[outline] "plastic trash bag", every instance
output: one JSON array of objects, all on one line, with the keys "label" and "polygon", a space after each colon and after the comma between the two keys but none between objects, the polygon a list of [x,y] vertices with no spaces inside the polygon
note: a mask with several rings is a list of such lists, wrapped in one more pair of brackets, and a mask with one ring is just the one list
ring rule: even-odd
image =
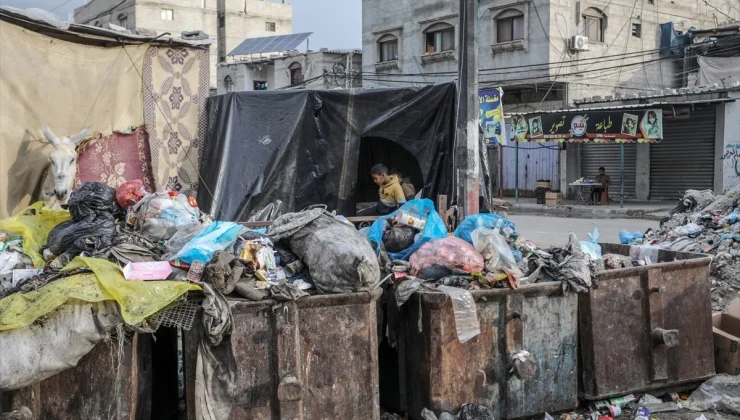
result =
[{"label": "plastic trash bag", "polygon": [[620,243],[625,244],[633,244],[636,240],[645,238],[641,232],[632,232],[632,233],[625,229],[624,229],[619,232]]},{"label": "plastic trash bag", "polygon": [[740,415],[740,375],[734,376],[723,374],[718,375],[706,381],[696,390],[691,394],[689,398],[683,405],[686,408],[693,411],[717,411],[731,414]]},{"label": "plastic trash bag", "polygon": [[390,228],[384,235],[383,242],[387,251],[393,253],[398,253],[411,247],[414,243],[417,232],[414,228],[407,226],[397,225]]},{"label": "plastic trash bag", "polygon": [[60,223],[71,219],[68,211],[64,210],[53,210],[48,208],[44,202],[37,202],[23,210],[15,216],[4,220],[0,220],[0,230],[2,230],[23,236],[23,250],[31,259],[34,267],[39,268],[45,267],[46,263],[41,254],[40,251],[46,242],[50,231]]},{"label": "plastic trash bag", "polygon": [[108,248],[114,245],[116,233],[115,220],[112,214],[108,213],[101,213],[97,215],[91,214],[86,218],[78,221],[65,221],[56,226],[48,235],[47,244],[48,249],[55,255],[60,255],[67,252],[77,255],[83,252],[90,253]]},{"label": "plastic trash bag", "polygon": [[322,207],[314,207],[301,212],[285,214],[274,221],[268,232],[268,236],[277,246],[279,241],[286,245],[307,265],[309,274],[318,292],[322,294],[339,293],[350,293],[374,288],[380,282],[380,270],[376,256],[368,241],[354,228],[339,221]]},{"label": "plastic trash bag", "polygon": [[416,199],[410,201],[403,205],[396,211],[388,215],[378,218],[371,226],[367,238],[373,245],[376,252],[380,252],[380,245],[383,241],[383,235],[388,225],[388,219],[396,217],[400,212],[404,212],[411,216],[425,221],[424,227],[411,246],[399,252],[389,252],[389,256],[391,260],[401,260],[408,261],[411,255],[416,251],[424,244],[434,239],[447,237],[447,228],[444,222],[435,210],[433,202],[428,199]]},{"label": "plastic trash bag", "polygon": [[116,189],[116,201],[123,210],[133,206],[144,198],[148,193],[146,190],[142,181],[137,179],[138,180],[129,181],[122,184]]},{"label": "plastic trash bag", "polygon": [[87,219],[91,216],[95,217],[102,214],[109,214],[115,216],[121,215],[121,210],[116,201],[116,193],[114,189],[105,184],[98,182],[85,182],[76,190],[72,192],[67,203],[68,208],[73,221],[79,221]]},{"label": "plastic trash bag", "polygon": [[164,244],[168,254],[168,256],[173,256],[182,250],[183,247],[206,228],[204,225],[197,223],[189,225],[178,231],[168,240]]},{"label": "plastic trash bag", "polygon": [[455,325],[458,339],[462,344],[480,334],[480,325],[477,316],[477,310],[476,305],[471,293],[467,290],[448,286],[441,285],[436,289],[446,294],[451,299],[452,303],[455,320]]},{"label": "plastic trash bag", "polygon": [[434,269],[438,267],[461,270],[469,273],[476,272],[482,272],[484,269],[484,260],[480,253],[478,253],[472,245],[459,238],[451,237],[439,238],[426,243],[410,257],[411,275],[425,277],[430,274],[425,272],[429,269]]},{"label": "plastic trash bag", "polygon": [[507,227],[515,231],[515,224],[497,214],[491,213],[480,213],[473,215],[467,216],[460,224],[455,231],[454,236],[462,239],[472,244],[472,232],[478,228],[484,228],[491,229],[498,228],[503,229]]},{"label": "plastic trash bag", "polygon": [[185,263],[190,264],[196,260],[204,262],[210,262],[215,252],[225,250],[234,244],[241,230],[243,229],[241,225],[231,222],[220,222],[216,221],[196,235],[175,255],[168,260],[180,260]]},{"label": "plastic trash bag", "polygon": [[689,223],[685,225],[677,227],[672,233],[676,236],[682,236],[695,237],[703,231],[702,227],[695,223]]},{"label": "plastic trash bag", "polygon": [[[477,228],[472,232],[471,237],[476,250],[480,252],[486,262],[486,271],[491,272],[495,272],[500,269],[506,270],[518,278],[524,275],[520,269],[509,245],[502,235],[493,229],[481,228]],[[492,255],[490,260],[485,257],[488,255]],[[494,260],[498,260],[498,264],[493,263]]]},{"label": "plastic trash bag", "polygon": [[137,227],[146,235],[156,240],[168,240],[179,230],[184,228],[189,225],[198,223],[199,215],[198,209],[189,205],[186,198],[178,200],[173,200],[168,193],[158,193],[144,199],[141,203],[137,213],[136,220]]},{"label": "plastic trash bag", "polygon": [[596,227],[593,232],[588,234],[590,241],[580,241],[580,247],[582,252],[589,256],[591,260],[598,260],[602,259],[602,253],[601,246],[598,244],[599,232]]}]

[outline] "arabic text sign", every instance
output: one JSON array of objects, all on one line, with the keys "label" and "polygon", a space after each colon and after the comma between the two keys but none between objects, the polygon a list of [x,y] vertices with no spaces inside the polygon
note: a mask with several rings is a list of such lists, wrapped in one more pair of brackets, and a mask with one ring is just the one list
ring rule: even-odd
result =
[{"label": "arabic text sign", "polygon": [[580,112],[576,111],[557,113],[518,115],[512,117],[513,136],[517,141],[538,140],[582,139],[580,140],[597,139],[634,140],[640,139],[653,140],[662,139],[663,135],[662,113],[661,109],[647,109],[645,110],[608,111],[588,111]]},{"label": "arabic text sign", "polygon": [[493,140],[499,144],[506,145],[505,129],[504,125],[502,100],[503,92],[501,88],[492,89],[479,91],[479,102],[481,125],[488,144]]}]

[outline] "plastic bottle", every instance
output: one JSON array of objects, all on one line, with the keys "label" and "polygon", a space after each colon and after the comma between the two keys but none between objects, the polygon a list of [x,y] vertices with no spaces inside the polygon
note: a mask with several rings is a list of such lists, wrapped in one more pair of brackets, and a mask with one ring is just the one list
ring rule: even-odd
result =
[{"label": "plastic bottle", "polygon": [[650,412],[647,408],[641,407],[635,411],[635,415],[634,420],[650,420]]}]

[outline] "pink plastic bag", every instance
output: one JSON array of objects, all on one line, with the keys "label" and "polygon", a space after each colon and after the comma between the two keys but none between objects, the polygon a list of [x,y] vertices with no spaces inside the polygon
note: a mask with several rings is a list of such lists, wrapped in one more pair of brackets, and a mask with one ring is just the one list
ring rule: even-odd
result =
[{"label": "pink plastic bag", "polygon": [[138,180],[129,181],[122,184],[116,189],[116,200],[122,209],[127,209],[138,202],[147,195],[147,192],[142,181],[137,179]]},{"label": "pink plastic bag", "polygon": [[458,269],[469,273],[476,272],[482,272],[484,269],[484,259],[471,244],[459,238],[453,237],[436,239],[426,243],[410,257],[411,274],[415,276],[422,272],[429,267],[445,267],[451,269]]}]

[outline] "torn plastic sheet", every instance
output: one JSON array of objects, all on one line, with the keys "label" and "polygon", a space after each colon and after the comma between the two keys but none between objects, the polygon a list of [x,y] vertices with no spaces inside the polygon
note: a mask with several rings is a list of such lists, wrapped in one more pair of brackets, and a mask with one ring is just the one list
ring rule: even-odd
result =
[{"label": "torn plastic sheet", "polygon": [[436,288],[450,297],[452,303],[458,340],[463,344],[481,333],[480,326],[477,316],[477,310],[476,305],[471,293],[467,290],[441,285]]},{"label": "torn plastic sheet", "polygon": [[[299,211],[312,204],[326,204],[328,208],[346,216],[354,215],[361,141],[390,141],[402,147],[416,158],[423,178],[423,197],[436,199],[438,194],[446,194],[451,197],[453,181],[452,156],[454,151],[456,86],[453,82],[419,88],[279,91],[230,93],[209,98],[209,117],[207,139],[204,147],[200,174],[207,188],[199,188],[198,201],[204,211],[219,220],[272,220],[286,213]],[[484,198],[489,188],[481,188]],[[486,158],[482,150],[479,159]],[[483,177],[481,183],[487,183],[487,178]]]}]

